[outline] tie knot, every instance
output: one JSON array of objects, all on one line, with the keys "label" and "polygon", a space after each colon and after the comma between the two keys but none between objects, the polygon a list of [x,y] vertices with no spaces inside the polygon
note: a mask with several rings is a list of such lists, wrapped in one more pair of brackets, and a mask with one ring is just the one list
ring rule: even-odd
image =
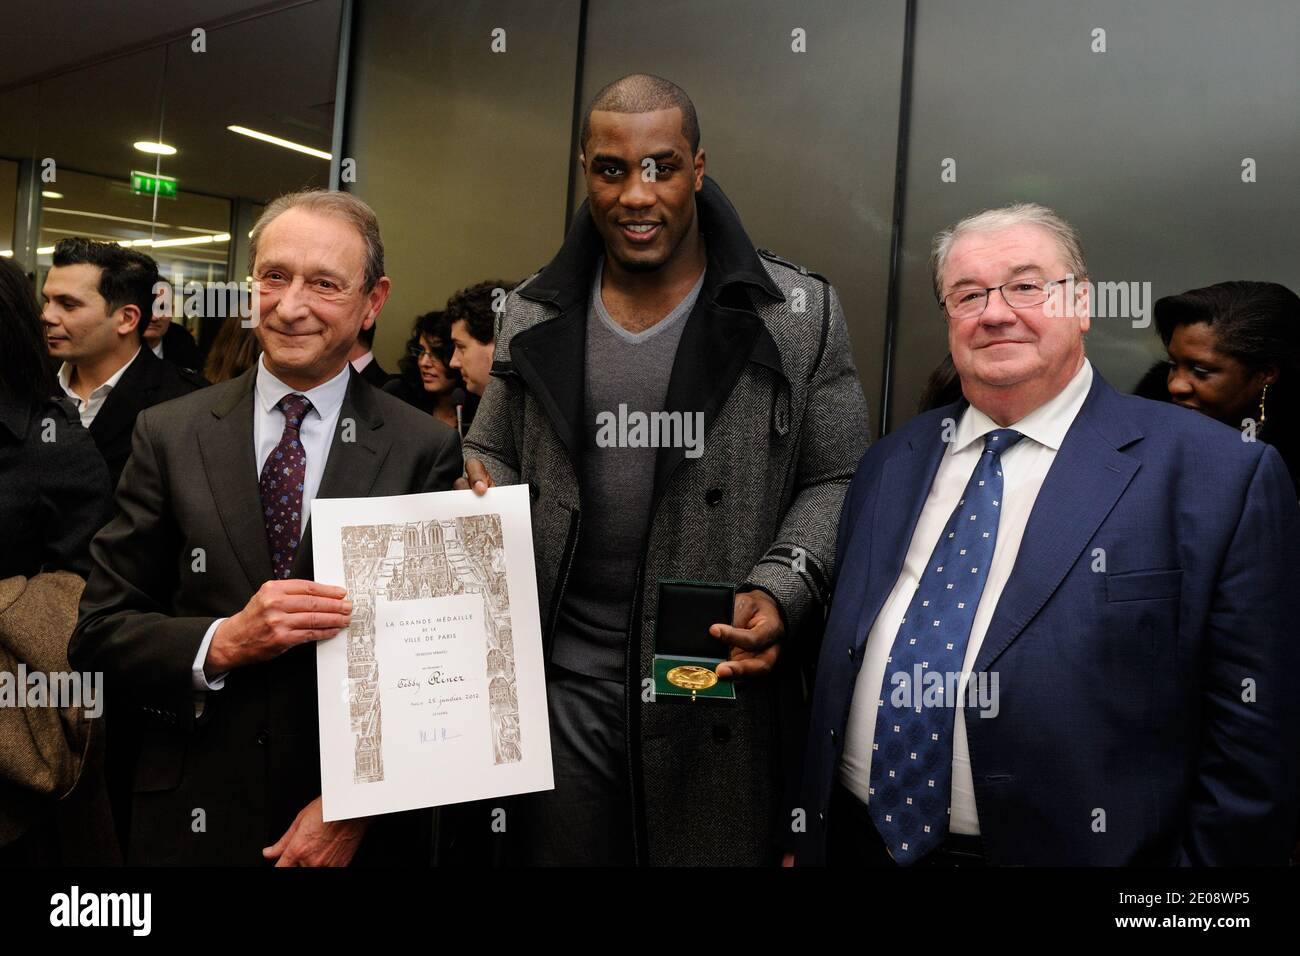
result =
[{"label": "tie knot", "polygon": [[985,436],[985,451],[991,453],[996,457],[1022,439],[1024,435],[1016,430],[1003,428],[992,431]]},{"label": "tie knot", "polygon": [[296,431],[300,428],[303,418],[308,410],[312,408],[310,400],[304,395],[291,393],[284,396],[277,402],[277,406],[282,412],[286,421],[286,426]]}]

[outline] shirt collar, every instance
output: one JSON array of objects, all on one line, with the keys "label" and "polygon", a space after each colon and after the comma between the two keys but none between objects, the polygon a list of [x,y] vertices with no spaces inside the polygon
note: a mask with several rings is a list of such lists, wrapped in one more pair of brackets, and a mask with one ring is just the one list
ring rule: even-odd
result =
[{"label": "shirt collar", "polygon": [[[102,391],[106,394],[116,386],[129,366],[136,360],[141,350],[138,346],[131,358],[103,383],[91,392],[92,396]],[[58,380],[60,385],[66,393],[73,394],[70,384],[73,368],[68,362],[62,363],[58,372]]]},{"label": "shirt collar", "polygon": [[275,410],[278,402],[287,394],[301,394],[308,398],[313,409],[322,421],[338,413],[344,399],[352,370],[349,363],[345,363],[341,371],[331,379],[304,392],[291,388],[273,375],[265,365],[265,355],[259,357],[256,379],[256,390],[259,402],[266,413]]},{"label": "shirt collar", "polygon": [[[1073,421],[1086,398],[1092,384],[1093,372],[1090,362],[1085,358],[1079,370],[1058,394],[1008,427],[1043,446],[1058,450]],[[955,455],[976,440],[1001,427],[982,411],[971,404],[966,410],[959,424],[950,452]]]}]

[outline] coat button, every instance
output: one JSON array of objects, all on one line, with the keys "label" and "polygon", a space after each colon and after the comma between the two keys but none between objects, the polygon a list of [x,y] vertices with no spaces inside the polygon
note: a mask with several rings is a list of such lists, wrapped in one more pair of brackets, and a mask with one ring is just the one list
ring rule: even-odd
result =
[{"label": "coat button", "polygon": [[855,655],[855,651],[853,647],[849,647],[848,650],[848,659],[853,660]]},{"label": "coat button", "polygon": [[259,746],[266,746],[269,741],[269,732],[262,730],[256,734],[256,741]]},{"label": "coat button", "polygon": [[832,742],[835,742],[837,738],[836,730],[833,727],[830,731],[830,737]]},{"label": "coat button", "polygon": [[720,503],[723,497],[723,490],[720,488],[713,488],[705,492],[704,500],[709,507],[714,507]]}]

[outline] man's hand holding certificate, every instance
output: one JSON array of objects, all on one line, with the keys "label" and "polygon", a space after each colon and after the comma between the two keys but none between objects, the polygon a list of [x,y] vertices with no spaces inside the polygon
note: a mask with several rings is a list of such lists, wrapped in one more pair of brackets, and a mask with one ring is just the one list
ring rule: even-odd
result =
[{"label": "man's hand holding certificate", "polygon": [[317,583],[343,587],[352,605],[350,626],[318,645],[317,662],[324,819],[330,821],[553,788],[540,628],[527,488],[515,486],[492,489],[487,496],[461,491],[384,498],[318,499],[311,513]]}]

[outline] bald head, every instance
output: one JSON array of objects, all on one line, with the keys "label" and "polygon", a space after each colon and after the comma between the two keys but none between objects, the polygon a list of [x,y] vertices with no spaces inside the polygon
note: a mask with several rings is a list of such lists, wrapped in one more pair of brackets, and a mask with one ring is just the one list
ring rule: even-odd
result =
[{"label": "bald head", "polygon": [[581,130],[581,147],[585,152],[590,133],[590,120],[592,111],[606,111],[625,114],[646,113],[675,108],[680,109],[682,114],[682,132],[693,152],[699,149],[700,131],[695,108],[688,95],[674,83],[655,75],[638,73],[625,76],[604,87],[589,104],[584,114]]}]

